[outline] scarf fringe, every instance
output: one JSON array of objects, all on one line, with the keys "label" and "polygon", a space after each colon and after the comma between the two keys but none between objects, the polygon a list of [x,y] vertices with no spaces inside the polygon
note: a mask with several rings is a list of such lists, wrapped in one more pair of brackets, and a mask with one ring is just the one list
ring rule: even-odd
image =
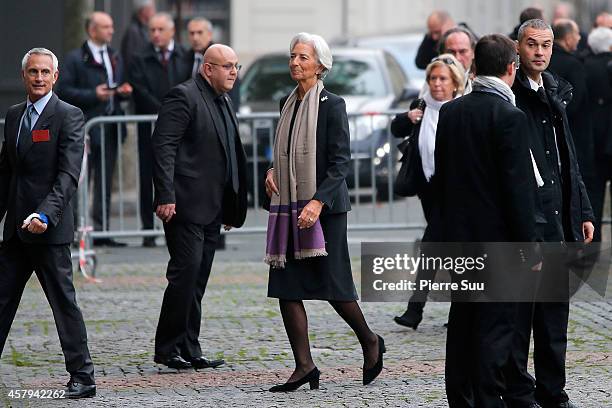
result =
[{"label": "scarf fringe", "polygon": [[[324,248],[322,249],[316,249],[302,250],[294,254],[294,259],[300,260],[315,257],[329,256]],[[286,255],[266,255],[264,258],[264,262],[269,265],[273,268],[278,269],[283,269],[287,261]]]},{"label": "scarf fringe", "polygon": [[286,261],[286,255],[266,255],[263,260],[267,264],[276,269],[281,269],[285,267]]},{"label": "scarf fringe", "polygon": [[325,249],[326,248],[318,248],[316,249],[300,250],[294,254],[295,259],[304,259],[308,258],[315,257],[327,256],[328,254]]}]

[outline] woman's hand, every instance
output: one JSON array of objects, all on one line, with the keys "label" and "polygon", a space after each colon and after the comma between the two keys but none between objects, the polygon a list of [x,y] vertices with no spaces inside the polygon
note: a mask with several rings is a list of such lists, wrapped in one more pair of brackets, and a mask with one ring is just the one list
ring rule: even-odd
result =
[{"label": "woman's hand", "polygon": [[313,199],[304,207],[298,219],[298,227],[301,229],[309,228],[312,227],[319,217],[323,207],[323,203],[317,200]]},{"label": "woman's hand", "polygon": [[423,110],[419,109],[413,109],[408,112],[408,116],[412,123],[415,124],[416,124],[421,121],[421,120],[423,116]]},{"label": "woman's hand", "polygon": [[268,170],[266,174],[265,185],[266,194],[267,194],[269,198],[271,198],[273,193],[279,196],[279,192],[277,187],[274,181],[273,168]]}]

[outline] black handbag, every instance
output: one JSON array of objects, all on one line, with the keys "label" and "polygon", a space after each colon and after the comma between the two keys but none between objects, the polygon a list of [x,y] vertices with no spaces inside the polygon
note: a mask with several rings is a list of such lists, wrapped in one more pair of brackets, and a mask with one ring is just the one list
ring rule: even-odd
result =
[{"label": "black handbag", "polygon": [[426,182],[425,176],[423,172],[418,143],[418,130],[419,126],[415,126],[411,135],[399,144],[398,148],[402,155],[400,159],[401,165],[394,183],[394,193],[403,197],[409,197],[416,196],[423,188]]}]

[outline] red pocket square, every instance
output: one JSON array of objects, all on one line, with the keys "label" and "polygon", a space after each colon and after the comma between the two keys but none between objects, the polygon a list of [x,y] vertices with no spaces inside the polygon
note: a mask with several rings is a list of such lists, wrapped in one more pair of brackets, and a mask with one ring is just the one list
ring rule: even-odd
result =
[{"label": "red pocket square", "polygon": [[34,143],[39,142],[46,142],[50,141],[50,134],[48,129],[43,129],[45,130],[33,130],[32,133],[32,140]]}]

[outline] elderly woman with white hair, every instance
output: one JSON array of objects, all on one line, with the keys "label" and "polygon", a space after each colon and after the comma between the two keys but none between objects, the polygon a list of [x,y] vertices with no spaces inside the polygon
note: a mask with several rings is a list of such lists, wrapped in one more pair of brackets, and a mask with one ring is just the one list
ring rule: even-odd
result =
[{"label": "elderly woman with white hair", "polygon": [[594,142],[595,146],[595,173],[593,185],[589,197],[593,207],[595,219],[595,226],[594,241],[598,242],[602,241],[601,228],[605,191],[607,181],[612,180],[612,41],[612,28],[600,27],[592,30],[588,37],[588,43],[593,53],[585,58],[585,66],[587,81],[587,87],[589,95],[589,111],[592,118]]},{"label": "elderly woman with white hair", "polygon": [[273,166],[266,175],[265,186],[266,192],[271,199],[267,235],[266,262],[270,265],[268,291],[268,296],[279,299],[281,313],[297,366],[286,383],[272,387],[271,392],[293,391],[308,382],[311,389],[318,389],[320,373],[313,361],[309,344],[307,318],[303,300],[326,300],[356,333],[364,354],[363,385],[369,384],[380,374],[383,364],[384,340],[370,329],[357,302],[358,298],[352,276],[347,240],[347,212],[351,209],[346,179],[349,170],[350,154],[348,119],[344,99],[324,89],[323,80],[332,67],[332,56],[328,45],[320,36],[300,32],[290,42],[289,72],[298,85],[280,104],[281,115],[276,131],[273,155]]}]

